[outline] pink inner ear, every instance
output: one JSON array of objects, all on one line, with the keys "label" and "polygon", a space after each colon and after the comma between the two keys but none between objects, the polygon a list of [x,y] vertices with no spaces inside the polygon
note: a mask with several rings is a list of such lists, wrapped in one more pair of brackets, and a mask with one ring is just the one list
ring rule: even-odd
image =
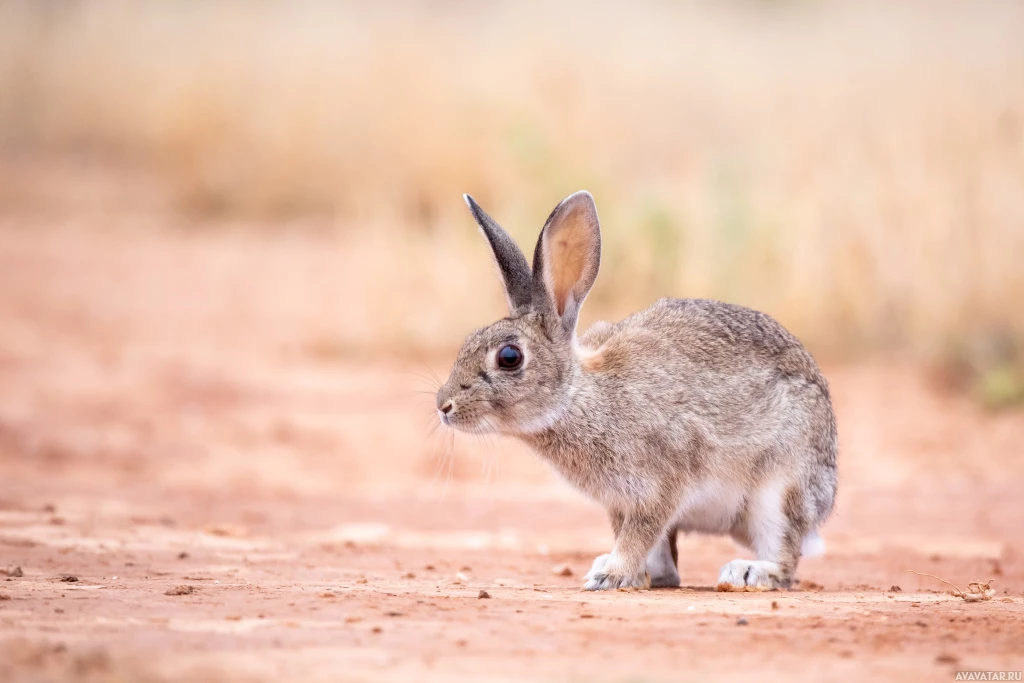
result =
[{"label": "pink inner ear", "polygon": [[549,283],[558,315],[563,315],[570,295],[583,276],[593,252],[592,245],[595,236],[593,227],[588,219],[585,208],[573,207],[549,227],[551,233],[548,238],[549,258]]}]

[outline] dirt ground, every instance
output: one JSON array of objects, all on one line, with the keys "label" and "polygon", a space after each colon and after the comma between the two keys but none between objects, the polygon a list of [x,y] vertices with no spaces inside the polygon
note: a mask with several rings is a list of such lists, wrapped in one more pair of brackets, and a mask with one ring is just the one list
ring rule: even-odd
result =
[{"label": "dirt ground", "polygon": [[[608,681],[952,679],[955,671],[1024,669],[1024,415],[988,413],[937,386],[923,369],[892,361],[826,366],[837,404],[841,437],[841,488],[836,513],[823,531],[829,553],[802,562],[798,589],[777,594],[721,594],[711,588],[721,565],[742,553],[724,539],[691,537],[680,542],[684,589],[592,594],[578,590],[591,559],[610,548],[610,530],[600,509],[560,483],[535,457],[511,443],[432,433],[431,372],[444,375],[447,357],[361,360],[325,348],[321,319],[353,293],[345,271],[345,244],[323,235],[189,230],[111,220],[99,205],[75,218],[33,210],[0,215],[0,570],[0,649],[0,681],[310,680],[473,681],[565,680]],[[963,587],[972,579],[994,579],[995,598],[968,604],[912,570],[934,574]]]}]

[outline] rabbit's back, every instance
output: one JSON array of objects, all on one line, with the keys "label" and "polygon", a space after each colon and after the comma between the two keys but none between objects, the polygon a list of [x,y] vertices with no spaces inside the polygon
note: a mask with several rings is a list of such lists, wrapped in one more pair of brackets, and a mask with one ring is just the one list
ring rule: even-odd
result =
[{"label": "rabbit's back", "polygon": [[824,396],[828,397],[828,386],[816,363],[798,339],[769,315],[746,307],[713,300],[663,298],[650,307],[623,320],[617,327],[617,332],[627,334],[633,330],[649,331],[662,340],[669,349],[670,356],[690,362],[709,372],[723,374],[744,374],[752,370],[751,363],[756,364],[758,370],[772,368],[783,378],[805,381],[816,386]]},{"label": "rabbit's back", "polygon": [[741,306],[703,299],[664,299],[614,325],[599,324],[580,339],[584,367],[596,382],[589,404],[610,419],[620,423],[627,414],[634,429],[646,427],[651,431],[679,439],[703,441],[710,450],[726,449],[741,458],[765,458],[771,452],[773,461],[812,457],[816,463],[834,468],[836,457],[836,429],[828,386],[813,358],[797,339],[769,315]]}]

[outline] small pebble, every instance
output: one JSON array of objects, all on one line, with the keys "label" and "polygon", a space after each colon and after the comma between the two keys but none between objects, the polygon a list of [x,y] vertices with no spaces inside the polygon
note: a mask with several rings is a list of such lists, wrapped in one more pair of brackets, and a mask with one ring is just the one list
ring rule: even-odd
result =
[{"label": "small pebble", "polygon": [[748,620],[745,618],[741,618],[737,620],[736,625],[741,626],[745,626],[749,624]]},{"label": "small pebble", "polygon": [[566,564],[562,564],[554,567],[552,571],[554,575],[568,577],[573,575],[572,569]]},{"label": "small pebble", "polygon": [[480,590],[478,594],[478,599],[487,599],[491,598],[491,595],[485,590]]}]

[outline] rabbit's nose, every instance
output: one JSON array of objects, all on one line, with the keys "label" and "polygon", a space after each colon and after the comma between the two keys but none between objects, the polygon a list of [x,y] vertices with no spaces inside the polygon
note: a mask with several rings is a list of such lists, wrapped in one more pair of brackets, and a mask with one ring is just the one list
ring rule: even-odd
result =
[{"label": "rabbit's nose", "polygon": [[439,409],[442,414],[446,415],[450,413],[453,407],[453,404],[450,398],[442,404]]}]

